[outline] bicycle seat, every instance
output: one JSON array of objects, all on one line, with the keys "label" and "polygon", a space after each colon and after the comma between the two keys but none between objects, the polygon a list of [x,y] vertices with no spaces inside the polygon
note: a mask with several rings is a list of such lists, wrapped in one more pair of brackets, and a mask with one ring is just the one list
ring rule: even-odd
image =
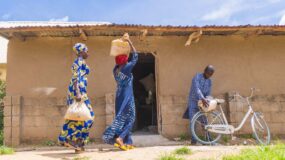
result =
[{"label": "bicycle seat", "polygon": [[225,100],[223,99],[216,99],[217,103],[220,104],[225,103]]}]

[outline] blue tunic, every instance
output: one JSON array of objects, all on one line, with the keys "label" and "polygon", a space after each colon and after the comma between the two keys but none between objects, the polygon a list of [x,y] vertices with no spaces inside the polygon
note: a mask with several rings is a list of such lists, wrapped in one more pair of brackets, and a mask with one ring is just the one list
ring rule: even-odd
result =
[{"label": "blue tunic", "polygon": [[[192,80],[191,90],[190,91],[188,101],[188,106],[186,112],[185,112],[183,117],[186,118],[190,119],[190,121],[191,121],[195,114],[199,111],[198,102],[200,100],[206,97],[211,95],[211,91],[212,83],[211,79],[206,79],[203,74],[204,73],[197,73]],[[205,118],[201,118],[203,119],[200,119],[201,123],[207,123],[206,119]],[[191,140],[193,141],[190,143],[196,143],[196,139],[192,136]]]},{"label": "blue tunic", "polygon": [[191,90],[190,91],[188,99],[188,107],[186,112],[185,112],[183,117],[188,118],[190,117],[190,121],[192,119],[195,114],[199,111],[198,105],[198,101],[206,97],[211,95],[211,91],[212,83],[211,79],[206,79],[203,74],[204,73],[197,73],[192,80]]},{"label": "blue tunic", "polygon": [[116,114],[115,118],[112,123],[105,131],[102,138],[103,138],[104,142],[109,144],[113,144],[115,143],[115,139],[118,137],[122,138],[124,143],[127,144],[131,144],[133,143],[131,137],[131,130],[135,121],[135,105],[133,91],[133,79],[132,70],[138,60],[138,55],[137,53],[133,53],[130,60],[127,64],[122,67],[120,71],[118,71],[119,67],[120,66],[116,65],[113,71],[114,77],[117,83],[117,87],[115,105],[115,110]]}]

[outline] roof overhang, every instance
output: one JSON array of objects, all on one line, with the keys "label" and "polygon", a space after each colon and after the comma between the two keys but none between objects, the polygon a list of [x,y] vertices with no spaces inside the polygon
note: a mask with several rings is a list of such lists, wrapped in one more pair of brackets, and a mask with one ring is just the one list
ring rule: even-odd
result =
[{"label": "roof overhang", "polygon": [[61,37],[100,36],[120,36],[127,32],[133,36],[139,36],[145,34],[144,36],[187,36],[193,32],[202,30],[204,35],[242,35],[246,36],[255,35],[285,35],[285,26],[274,25],[270,26],[265,26],[261,25],[255,26],[250,25],[236,26],[204,26],[200,27],[196,26],[158,26],[136,25],[120,24],[116,24],[105,22],[0,22],[0,36],[9,39],[13,37],[19,38],[23,40],[30,37]]}]

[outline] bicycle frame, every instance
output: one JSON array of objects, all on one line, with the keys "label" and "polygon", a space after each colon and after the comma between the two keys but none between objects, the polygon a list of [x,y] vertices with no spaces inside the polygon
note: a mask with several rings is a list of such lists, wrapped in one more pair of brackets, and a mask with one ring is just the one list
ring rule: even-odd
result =
[{"label": "bicycle frame", "polygon": [[[220,115],[217,115],[223,120],[224,124],[213,124],[205,125],[205,129],[206,129],[211,132],[219,133],[224,134],[232,134],[237,131],[238,131],[242,128],[246,121],[249,117],[250,115],[254,113],[254,112],[251,105],[249,100],[252,96],[253,92],[250,97],[245,98],[247,102],[247,104],[249,108],[247,112],[240,123],[236,128],[232,125],[229,125],[226,117],[222,109],[221,105],[219,105],[220,111]],[[237,95],[242,98],[244,97]],[[221,114],[222,116],[222,117],[220,116]]]}]

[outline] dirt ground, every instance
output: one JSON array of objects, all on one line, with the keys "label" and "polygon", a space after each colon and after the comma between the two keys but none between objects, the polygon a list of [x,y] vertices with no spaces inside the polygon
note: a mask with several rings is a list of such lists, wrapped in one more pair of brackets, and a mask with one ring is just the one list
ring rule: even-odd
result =
[{"label": "dirt ground", "polygon": [[[85,153],[79,154],[74,154],[73,150],[61,150],[29,151],[23,151],[17,152],[13,155],[8,155],[0,156],[0,160],[73,160],[79,157],[85,157],[85,160],[159,160],[159,157],[162,155],[173,152],[176,149],[183,146],[155,146],[153,147],[145,147],[137,148],[133,150],[125,151],[121,151],[114,148],[103,149],[87,149]],[[226,154],[232,154],[237,153],[246,146],[188,146],[193,152],[193,154],[188,156],[184,156],[185,159],[198,160],[204,159],[203,160],[209,159],[212,160],[220,159]]]}]

